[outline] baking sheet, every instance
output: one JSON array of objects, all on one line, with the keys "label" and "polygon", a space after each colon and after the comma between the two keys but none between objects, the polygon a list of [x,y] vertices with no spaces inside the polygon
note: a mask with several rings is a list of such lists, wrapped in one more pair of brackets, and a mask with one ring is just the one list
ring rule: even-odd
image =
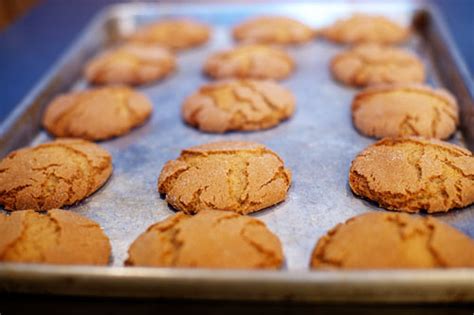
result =
[{"label": "baking sheet", "polygon": [[[165,17],[190,17],[210,24],[213,28],[212,38],[206,45],[178,54],[178,71],[163,81],[139,88],[154,103],[154,112],[150,120],[143,126],[122,137],[99,143],[113,155],[114,174],[104,187],[84,201],[68,209],[97,221],[111,240],[113,255],[111,265],[117,267],[123,266],[130,243],[149,226],[175,213],[159,195],[156,186],[158,176],[164,163],[179,156],[180,150],[195,145],[217,140],[240,140],[261,142],[279,154],[293,174],[293,180],[286,202],[251,215],[262,220],[281,240],[286,260],[282,271],[260,273],[276,280],[283,274],[290,295],[292,282],[301,281],[318,285],[318,278],[311,279],[310,274],[319,274],[308,269],[311,252],[317,240],[336,224],[356,215],[369,211],[386,211],[373,204],[354,196],[348,185],[348,172],[352,158],[376,140],[359,135],[351,123],[350,105],[353,97],[358,90],[340,85],[331,78],[328,67],[331,57],[345,48],[320,39],[311,43],[287,49],[297,63],[297,69],[291,77],[280,83],[293,91],[297,100],[296,112],[291,119],[270,130],[254,132],[233,132],[222,135],[206,134],[185,125],[181,119],[181,105],[184,99],[209,80],[202,73],[202,65],[210,53],[233,46],[230,30],[233,25],[250,16],[265,14],[279,14],[297,18],[316,28],[329,24],[339,18],[355,12],[381,13],[406,25],[410,24],[419,5],[410,2],[382,3],[365,3],[335,2],[337,3],[245,5],[180,5],[136,4],[113,6],[100,15],[86,31],[75,47],[63,58],[61,66],[53,69],[43,86],[36,91],[43,92],[42,98],[32,96],[28,107],[32,117],[30,144],[35,145],[52,139],[40,129],[39,120],[44,105],[60,91],[84,89],[87,85],[79,76],[81,65],[92,54],[132,31],[139,25]],[[425,63],[429,83],[435,86],[442,85],[437,69],[439,60],[431,60],[432,48],[416,33],[405,47],[418,53]],[[474,238],[474,206],[435,216]],[[45,274],[49,267],[6,264],[0,267],[0,280],[5,270]],[[102,273],[91,267],[83,267],[78,279],[88,274],[106,275],[109,271]],[[193,276],[202,277],[207,274],[202,270],[183,271],[183,278]],[[229,286],[233,284],[232,270],[214,274],[221,274]],[[464,146],[463,135],[459,131],[450,141]],[[154,269],[145,269],[139,274],[152,277]],[[180,280],[179,273],[170,272],[168,279]],[[109,268],[117,279],[122,269]],[[139,279],[127,270],[128,281]],[[473,272],[469,271],[463,279],[473,279]],[[369,273],[360,273],[361,279],[370,279]],[[469,292],[474,299],[474,280]],[[61,267],[61,272],[67,275],[68,267]],[[62,82],[51,86],[53,78]],[[6,142],[0,142],[2,149],[8,147]],[[78,267],[69,267],[72,273]],[[17,279],[18,288],[23,283]],[[161,282],[166,275],[160,274]],[[14,123],[11,118],[6,125]]]}]

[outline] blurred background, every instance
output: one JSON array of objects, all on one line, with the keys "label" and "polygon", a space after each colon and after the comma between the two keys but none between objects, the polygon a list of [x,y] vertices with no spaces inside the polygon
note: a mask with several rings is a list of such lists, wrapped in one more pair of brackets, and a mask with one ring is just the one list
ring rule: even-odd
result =
[{"label": "blurred background", "polygon": [[16,1],[8,0],[0,0],[0,30],[4,29],[10,24],[15,21],[18,17],[25,13],[36,4],[39,2],[36,0],[20,0]]},{"label": "blurred background", "polygon": [[[76,38],[81,30],[93,16],[107,4],[132,1],[106,0],[0,0],[0,93],[1,97],[0,110],[0,123],[21,100]],[[413,0],[417,2],[427,3],[438,7],[444,17],[453,38],[460,52],[468,67],[472,79],[474,72],[474,0]],[[252,0],[243,0],[240,2],[253,3],[258,1]],[[379,0],[379,2],[395,2],[398,0]],[[364,0],[351,0],[348,2],[364,2]],[[266,1],[259,0],[258,2],[275,2],[270,0]],[[175,0],[174,2],[191,2]],[[217,1],[212,2],[225,2],[225,0]],[[333,2],[339,0],[327,0]]]}]

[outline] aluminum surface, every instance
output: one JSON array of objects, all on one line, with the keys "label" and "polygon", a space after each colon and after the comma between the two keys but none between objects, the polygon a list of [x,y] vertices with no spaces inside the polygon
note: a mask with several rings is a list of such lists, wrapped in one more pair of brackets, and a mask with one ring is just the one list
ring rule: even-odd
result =
[{"label": "aluminum surface", "polygon": [[[281,83],[292,90],[298,100],[295,115],[289,120],[270,130],[254,132],[235,132],[219,135],[202,133],[185,125],[180,118],[181,104],[185,97],[210,80],[201,73],[203,62],[210,53],[234,45],[229,31],[234,24],[249,16],[264,14],[280,14],[295,17],[317,28],[353,12],[381,13],[405,24],[411,23],[418,6],[407,1],[394,4],[366,3],[307,4],[242,6],[232,5],[181,5],[137,4],[113,6],[96,18],[61,61],[0,129],[0,152],[4,153],[25,143],[37,144],[51,139],[40,127],[39,120],[45,104],[60,92],[86,88],[86,83],[80,79],[81,67],[91,54],[114,42],[141,24],[164,17],[185,15],[213,25],[213,37],[207,45],[178,54],[179,71],[164,80],[139,89],[152,99],[154,106],[152,118],[143,126],[122,137],[99,143],[113,154],[114,174],[105,186],[86,200],[69,209],[97,221],[111,240],[113,252],[112,265],[118,268],[64,267],[6,264],[0,265],[0,287],[9,290],[59,292],[77,294],[91,292],[98,295],[113,295],[115,287],[118,295],[140,295],[140,287],[143,295],[166,296],[187,296],[183,292],[192,287],[192,279],[207,282],[214,292],[205,291],[196,297],[228,298],[231,291],[241,289],[241,298],[325,300],[384,300],[383,295],[374,291],[390,283],[399,283],[390,288],[395,292],[385,294],[386,300],[474,300],[474,270],[401,272],[311,272],[308,268],[311,252],[317,240],[336,224],[356,215],[369,211],[385,211],[370,203],[354,196],[348,186],[348,171],[353,157],[375,140],[358,134],[351,123],[350,103],[357,90],[337,84],[331,77],[328,68],[331,57],[345,48],[320,39],[308,44],[287,49],[297,62],[297,69],[291,77]],[[164,163],[179,156],[180,150],[190,146],[217,140],[244,140],[261,142],[279,154],[293,173],[293,181],[286,202],[251,215],[264,221],[282,242],[286,263],[282,271],[274,272],[219,271],[122,268],[130,243],[150,225],[175,213],[157,193],[157,178]],[[422,58],[428,71],[428,82],[436,86],[443,85],[443,76],[439,76],[440,60],[431,58],[433,52],[430,44],[417,33],[405,46],[417,52]],[[474,206],[435,216],[474,238]],[[464,145],[463,135],[459,132],[449,141]],[[463,103],[472,104],[472,94],[463,95]],[[66,286],[63,278],[72,279],[73,285]],[[152,295],[148,290],[155,285],[158,289]],[[162,283],[167,283],[170,290],[166,293]],[[461,80],[457,85],[472,85]],[[254,292],[248,290],[249,284],[256,288]],[[474,126],[463,128],[471,133]],[[430,282],[437,290],[426,287]],[[84,285],[85,278],[92,282]],[[406,291],[411,286],[417,290]]]}]

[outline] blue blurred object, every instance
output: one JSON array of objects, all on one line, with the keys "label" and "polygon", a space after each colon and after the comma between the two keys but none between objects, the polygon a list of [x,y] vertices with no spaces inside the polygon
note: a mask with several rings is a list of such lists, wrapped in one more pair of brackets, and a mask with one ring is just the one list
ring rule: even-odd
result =
[{"label": "blue blurred object", "polygon": [[[28,14],[20,19],[0,34],[0,123],[21,100],[64,51],[77,37],[79,32],[94,15],[107,4],[121,2],[116,0],[45,0],[42,4],[37,6]],[[427,1],[437,6],[444,16],[453,37],[472,75],[474,71],[474,0],[433,0]]]}]

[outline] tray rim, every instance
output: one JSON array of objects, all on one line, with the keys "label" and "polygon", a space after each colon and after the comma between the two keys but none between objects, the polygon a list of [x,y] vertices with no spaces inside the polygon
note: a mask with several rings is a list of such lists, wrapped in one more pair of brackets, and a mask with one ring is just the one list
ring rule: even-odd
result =
[{"label": "tray rim", "polygon": [[[197,289],[205,282],[216,293],[212,294],[204,290],[205,295],[181,295],[181,297],[221,299],[224,292],[219,292],[230,283],[238,286],[234,290],[243,294],[248,293],[248,286],[258,284],[265,290],[254,296],[226,296],[227,299],[249,300],[327,301],[366,302],[433,302],[474,301],[474,269],[461,268],[451,269],[391,270],[322,271],[304,270],[282,270],[276,271],[191,269],[187,268],[162,268],[71,266],[9,263],[0,263],[0,292],[43,292],[56,294],[96,296],[131,296],[112,289],[117,285],[124,291],[132,281],[143,281],[141,285],[135,282],[133,286],[139,289],[133,296],[152,297],[175,297],[180,296],[178,290],[186,286]],[[185,3],[185,8],[173,3],[142,3],[124,3],[107,5],[87,22],[84,27],[58,60],[49,69],[0,125],[0,139],[4,138],[11,130],[15,123],[44,89],[60,68],[64,66],[78,48],[82,46],[91,31],[112,17],[118,17],[123,9],[131,6],[156,7],[183,12],[191,10],[203,10],[208,6],[230,9],[234,6],[249,6],[253,4],[234,2],[224,4],[211,2],[200,4]],[[413,2],[416,11],[424,11],[433,17],[441,32],[441,36],[449,48],[462,79],[474,100],[474,83],[445,23],[442,15],[433,4]],[[285,2],[277,2],[278,6],[291,5],[316,5],[321,3],[304,2],[295,3]],[[55,287],[43,288],[42,281],[64,282]],[[425,289],[427,284],[431,285],[431,295],[427,296],[416,290]],[[157,286],[163,289],[171,288],[170,292],[153,292],[147,291]],[[300,296],[285,293],[290,287],[299,292]],[[390,287],[378,292],[372,289],[383,287],[390,283]],[[80,287],[92,289],[95,284],[99,284],[97,290],[85,291]],[[259,3],[255,6],[267,6],[269,3]],[[23,281],[24,285],[16,286],[18,281]],[[111,290],[98,292],[104,288]],[[368,1],[362,4],[372,3]]]},{"label": "tray rim", "polygon": [[[295,271],[226,270],[179,268],[112,267],[74,266],[58,266],[50,265],[5,263],[0,270],[0,292],[44,293],[66,295],[126,297],[170,298],[248,300],[274,300],[317,302],[371,302],[394,303],[470,302],[474,300],[474,270],[465,268],[408,270],[394,269],[381,270]],[[24,281],[21,285],[16,284],[17,280]],[[249,286],[253,294],[248,295]],[[46,281],[49,285],[44,287]]]}]

